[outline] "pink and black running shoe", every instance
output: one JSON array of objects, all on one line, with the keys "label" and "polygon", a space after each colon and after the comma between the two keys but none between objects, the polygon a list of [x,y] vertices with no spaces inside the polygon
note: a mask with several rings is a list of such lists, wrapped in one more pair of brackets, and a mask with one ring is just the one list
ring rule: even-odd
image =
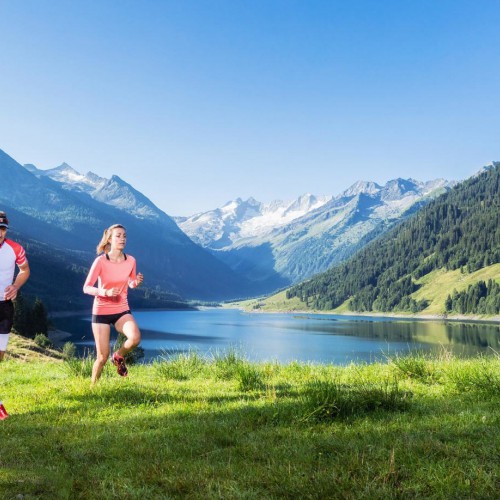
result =
[{"label": "pink and black running shoe", "polygon": [[113,364],[117,367],[117,372],[120,376],[124,377],[128,375],[128,371],[123,357],[121,356],[116,352],[112,354],[112,360]]}]

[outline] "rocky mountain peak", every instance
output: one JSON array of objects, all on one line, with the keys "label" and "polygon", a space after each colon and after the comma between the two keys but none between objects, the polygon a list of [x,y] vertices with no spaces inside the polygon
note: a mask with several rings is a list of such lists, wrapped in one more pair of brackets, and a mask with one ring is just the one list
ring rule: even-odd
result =
[{"label": "rocky mountain peak", "polygon": [[374,194],[379,192],[383,187],[374,182],[367,181],[363,181],[359,180],[352,185],[339,196],[344,197],[350,197],[355,196],[361,193],[370,194]]},{"label": "rocky mountain peak", "polygon": [[416,195],[418,195],[420,191],[420,186],[414,180],[408,179],[397,178],[392,180],[388,181],[381,191],[381,199],[385,201],[393,201],[401,198],[410,193]]}]

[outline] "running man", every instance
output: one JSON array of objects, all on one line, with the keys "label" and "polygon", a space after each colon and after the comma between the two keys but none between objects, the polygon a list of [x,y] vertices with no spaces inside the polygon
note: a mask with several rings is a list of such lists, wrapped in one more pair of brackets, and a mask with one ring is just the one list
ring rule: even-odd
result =
[{"label": "running man", "polygon": [[[6,213],[2,211],[0,214],[0,363],[4,358],[11,330],[13,325],[14,313],[14,306],[12,301],[16,299],[19,289],[25,284],[29,277],[30,271],[25,251],[21,245],[11,240],[6,238],[7,233],[9,226],[9,222]],[[0,403],[0,420],[7,419],[8,415],[2,403]],[[14,281],[14,278],[16,263],[19,271]]]}]

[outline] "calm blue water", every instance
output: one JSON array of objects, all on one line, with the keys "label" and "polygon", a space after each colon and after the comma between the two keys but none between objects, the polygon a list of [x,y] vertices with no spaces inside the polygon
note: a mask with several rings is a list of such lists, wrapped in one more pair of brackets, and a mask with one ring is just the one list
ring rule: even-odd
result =
[{"label": "calm blue water", "polygon": [[[384,318],[305,314],[283,314],[249,313],[231,309],[206,309],[198,311],[136,311],[134,315],[142,331],[141,347],[145,350],[145,361],[150,361],[162,354],[196,350],[203,354],[223,351],[229,348],[237,348],[250,360],[274,360],[282,362],[294,361],[323,363],[346,364],[353,362],[372,362],[386,359],[387,354],[404,353],[414,350],[437,353],[445,348],[460,356],[474,356],[479,353],[492,354],[494,350],[500,353],[500,325],[493,323],[465,323],[440,321],[402,320]],[[56,327],[72,333],[71,339],[77,346],[80,352],[94,346],[89,317],[54,318]]]}]

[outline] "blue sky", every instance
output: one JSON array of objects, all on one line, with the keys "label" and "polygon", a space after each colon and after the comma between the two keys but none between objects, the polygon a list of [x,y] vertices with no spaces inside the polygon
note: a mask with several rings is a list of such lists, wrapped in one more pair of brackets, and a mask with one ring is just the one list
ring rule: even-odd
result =
[{"label": "blue sky", "polygon": [[136,187],[170,215],[188,215],[220,206],[232,198],[252,196],[261,201],[294,198],[304,193],[337,194],[359,179],[383,183],[395,177],[464,179],[492,160],[500,160],[500,1],[392,0],[299,1],[249,0],[178,1],[128,0],[0,0],[0,147],[21,163],[32,163],[45,170],[66,162],[81,172],[92,171],[107,178],[116,173]]}]

